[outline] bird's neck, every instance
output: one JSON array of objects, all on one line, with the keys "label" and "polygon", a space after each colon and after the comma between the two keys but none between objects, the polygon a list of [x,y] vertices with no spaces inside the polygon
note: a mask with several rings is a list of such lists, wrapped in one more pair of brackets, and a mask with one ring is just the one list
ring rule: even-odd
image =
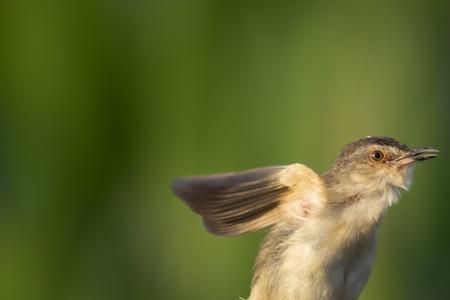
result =
[{"label": "bird's neck", "polygon": [[342,222],[347,224],[357,231],[371,230],[372,227],[380,223],[389,207],[396,202],[399,196],[399,188],[391,185],[382,180],[374,181],[367,180],[362,176],[353,175],[334,177],[325,174],[323,177],[327,188],[327,204],[328,209],[323,213],[328,214],[333,214]]}]

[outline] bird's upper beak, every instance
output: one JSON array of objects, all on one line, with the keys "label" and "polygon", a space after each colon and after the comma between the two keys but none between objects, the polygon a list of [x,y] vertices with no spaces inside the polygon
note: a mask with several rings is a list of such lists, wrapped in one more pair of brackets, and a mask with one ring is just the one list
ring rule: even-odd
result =
[{"label": "bird's upper beak", "polygon": [[422,148],[417,148],[411,149],[401,156],[395,160],[393,162],[401,166],[405,165],[410,164],[417,161],[421,161],[434,158],[438,156],[439,150],[429,147],[420,147]]}]

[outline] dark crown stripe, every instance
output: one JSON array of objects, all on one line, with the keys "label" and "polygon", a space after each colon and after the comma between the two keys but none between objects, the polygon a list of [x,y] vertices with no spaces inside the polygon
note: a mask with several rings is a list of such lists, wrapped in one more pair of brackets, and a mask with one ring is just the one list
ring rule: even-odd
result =
[{"label": "dark crown stripe", "polygon": [[373,145],[390,146],[395,147],[403,151],[407,151],[409,150],[408,146],[397,141],[389,137],[381,136],[368,136],[351,143],[346,146],[342,151],[344,155],[352,152],[357,148],[367,145]]}]

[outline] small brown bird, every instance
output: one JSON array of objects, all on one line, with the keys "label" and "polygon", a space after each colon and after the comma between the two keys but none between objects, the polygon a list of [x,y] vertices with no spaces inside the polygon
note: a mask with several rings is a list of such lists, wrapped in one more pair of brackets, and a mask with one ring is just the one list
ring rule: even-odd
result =
[{"label": "small brown bird", "polygon": [[193,211],[201,215],[206,229],[213,234],[233,236],[256,231],[271,226],[270,231],[262,244],[255,264],[251,292],[249,300],[334,299],[356,299],[368,280],[373,262],[379,226],[388,208],[397,201],[401,189],[408,190],[412,182],[413,169],[415,162],[437,157],[439,150],[427,147],[411,149],[391,138],[379,136],[369,136],[349,144],[341,152],[331,169],[321,175],[301,164],[269,167],[234,173],[182,178],[175,180],[172,186],[174,193],[186,202]]}]

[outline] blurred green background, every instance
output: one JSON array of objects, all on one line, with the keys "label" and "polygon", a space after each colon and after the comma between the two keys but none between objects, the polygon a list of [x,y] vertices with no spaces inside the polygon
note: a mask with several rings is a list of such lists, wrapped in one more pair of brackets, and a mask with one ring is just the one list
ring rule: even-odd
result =
[{"label": "blurred green background", "polygon": [[340,149],[347,143],[362,136],[379,134],[391,136],[411,146],[431,145],[441,150],[441,157],[417,167],[415,186],[391,209],[383,225],[374,272],[360,299],[445,299],[450,297],[449,139],[450,121],[450,11],[447,1],[351,1],[345,2],[309,1],[118,1],[34,1],[1,1],[0,12],[0,299],[235,299],[248,296],[253,263],[263,232],[236,238],[214,237],[203,230],[200,219],[170,193],[169,182],[176,176],[228,171],[301,161],[321,173],[330,166]]}]

